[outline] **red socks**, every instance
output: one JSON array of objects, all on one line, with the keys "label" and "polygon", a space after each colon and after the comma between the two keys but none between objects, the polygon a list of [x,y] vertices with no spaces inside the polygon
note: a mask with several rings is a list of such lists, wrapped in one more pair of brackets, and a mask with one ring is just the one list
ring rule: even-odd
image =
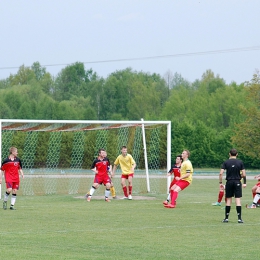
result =
[{"label": "red socks", "polygon": [[127,197],[128,197],[127,191],[127,187],[125,185],[123,188],[124,196]]},{"label": "red socks", "polygon": [[220,191],[218,197],[218,201],[220,204],[224,195],[224,191]]},{"label": "red socks", "polygon": [[178,196],[178,192],[174,191],[171,190],[171,203],[172,205],[176,205],[176,201]]}]

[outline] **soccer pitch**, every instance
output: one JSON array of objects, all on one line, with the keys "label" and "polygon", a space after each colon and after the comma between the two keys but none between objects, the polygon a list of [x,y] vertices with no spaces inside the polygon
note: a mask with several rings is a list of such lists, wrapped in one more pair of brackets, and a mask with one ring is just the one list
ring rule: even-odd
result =
[{"label": "soccer pitch", "polygon": [[[164,209],[162,202],[166,198],[166,194],[150,195],[150,199],[139,200],[114,200],[109,203],[97,198],[94,193],[91,203],[77,197],[85,194],[71,195],[17,196],[16,211],[6,210],[1,209],[1,259],[45,259],[49,260],[66,259],[162,259],[196,259],[200,260],[229,259],[257,259],[259,256],[257,243],[260,223],[259,214],[260,208],[254,209],[246,209],[244,204],[252,202],[251,187],[255,184],[255,180],[248,180],[247,188],[243,189],[242,207],[242,217],[245,223],[238,225],[234,200],[231,208],[230,223],[224,223],[220,222],[224,217],[224,204],[220,207],[211,206],[217,199],[219,185],[217,179],[194,179],[192,185],[180,193],[177,202],[177,209]],[[7,204],[10,205],[10,198]]]}]

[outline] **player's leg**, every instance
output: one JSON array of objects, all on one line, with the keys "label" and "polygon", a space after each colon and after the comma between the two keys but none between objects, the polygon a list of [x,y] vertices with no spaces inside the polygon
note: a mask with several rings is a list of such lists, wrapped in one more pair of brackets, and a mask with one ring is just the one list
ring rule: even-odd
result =
[{"label": "player's leg", "polygon": [[110,194],[110,190],[111,186],[110,182],[108,182],[104,185],[106,186],[105,193],[105,200],[106,202],[110,202],[109,198]]},{"label": "player's leg", "polygon": [[174,180],[173,180],[170,185],[169,190],[169,192],[166,200],[164,201],[163,202],[164,205],[168,205],[169,201],[170,203],[171,193],[171,189],[173,185],[174,185],[176,181]]},{"label": "player's leg", "polygon": [[128,192],[129,196],[128,194],[128,199],[131,200],[132,198],[132,194],[133,180],[133,174],[129,174],[128,179]]},{"label": "player's leg", "polygon": [[[260,179],[258,179],[257,187],[257,191],[255,192],[259,193],[260,191],[259,192],[260,188],[260,181],[259,183]],[[260,204],[260,198],[257,203],[258,207]]]},{"label": "player's leg", "polygon": [[232,197],[228,198],[229,197],[226,197],[226,201],[225,212],[225,217],[222,222],[227,223],[229,218],[230,211],[231,209]]},{"label": "player's leg", "polygon": [[99,184],[96,179],[96,177],[92,186],[86,196],[88,202],[92,201],[91,200],[91,198],[94,193],[97,188],[98,190]]},{"label": "player's leg", "polygon": [[6,183],[6,191],[4,196],[3,205],[3,209],[6,210],[7,208],[7,202],[10,194],[12,190],[12,184],[10,183]]},{"label": "player's leg", "polygon": [[116,197],[116,192],[113,184],[111,181],[111,184],[110,191],[113,199],[117,198]]},{"label": "player's leg", "polygon": [[11,202],[10,209],[12,210],[16,209],[14,207],[16,200],[17,193],[17,189],[13,189],[12,191]]},{"label": "player's leg", "polygon": [[241,197],[235,197],[236,204],[236,208],[238,219],[238,223],[243,223],[242,216],[242,209],[241,204],[242,190],[241,191]]},{"label": "player's leg", "polygon": [[258,185],[254,185],[252,188],[252,194],[253,200],[256,194],[257,186]]},{"label": "player's leg", "polygon": [[176,203],[178,196],[179,192],[183,190],[189,186],[191,184],[187,181],[183,180],[178,180],[176,184],[175,183],[171,189],[171,205],[175,205],[173,206],[176,207]]},{"label": "player's leg", "polygon": [[249,208],[256,208],[258,205],[259,199],[260,201],[260,187],[257,187],[256,191],[255,189],[256,193],[256,194],[253,200],[253,203],[252,204],[248,206],[247,204],[246,207]]},{"label": "player's leg", "polygon": [[235,192],[235,188],[234,188],[236,185],[237,184],[233,181],[227,181],[225,190],[226,192],[226,200],[225,213],[225,217],[223,221],[221,222],[227,223],[228,221],[231,208],[232,198]]},{"label": "player's leg", "polygon": [[218,198],[217,202],[213,203],[212,202],[212,206],[221,206],[221,204],[224,194],[224,186],[222,185],[219,190]]},{"label": "player's leg", "polygon": [[176,203],[178,195],[181,190],[181,189],[179,185],[180,181],[177,182],[177,183],[172,186],[171,191],[171,203],[167,205],[164,206],[167,208],[174,208],[176,207]]},{"label": "player's leg", "polygon": [[16,209],[14,207],[14,205],[16,201],[17,195],[17,191],[19,190],[19,186],[20,182],[18,181],[19,182],[14,182],[13,185],[12,193],[11,202],[10,209],[12,210]]},{"label": "player's leg", "polygon": [[128,199],[128,196],[126,184],[127,175],[123,175],[122,173],[121,178],[121,184],[123,191],[124,195],[123,199]]}]

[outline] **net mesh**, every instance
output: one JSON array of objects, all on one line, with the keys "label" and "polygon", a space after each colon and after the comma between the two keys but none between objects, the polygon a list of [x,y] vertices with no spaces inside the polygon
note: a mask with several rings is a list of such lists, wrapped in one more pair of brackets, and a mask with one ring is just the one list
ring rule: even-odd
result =
[{"label": "net mesh", "polygon": [[[22,160],[25,177],[21,182],[19,192],[25,195],[66,194],[82,194],[86,193],[93,183],[94,175],[90,168],[93,160],[97,155],[100,148],[106,148],[111,165],[120,153],[122,146],[127,146],[129,152],[135,160],[137,165],[134,177],[133,186],[133,195],[147,193],[147,184],[145,172],[144,153],[142,130],[141,126],[133,126],[106,128],[99,126],[92,127],[90,132],[88,125],[50,124],[35,124],[21,125],[17,124],[11,128],[9,124],[5,124],[6,129],[2,129],[2,160],[7,157],[11,146],[18,147],[19,156]],[[160,125],[158,126],[146,126],[145,130],[149,172],[149,178],[151,193],[165,193],[166,181],[165,175],[166,171],[166,161],[161,159],[162,150],[165,149],[166,137],[166,125]],[[121,176],[120,167],[118,167],[113,183],[118,196],[123,195],[120,176]],[[104,188],[99,188],[94,194],[104,194]]]}]

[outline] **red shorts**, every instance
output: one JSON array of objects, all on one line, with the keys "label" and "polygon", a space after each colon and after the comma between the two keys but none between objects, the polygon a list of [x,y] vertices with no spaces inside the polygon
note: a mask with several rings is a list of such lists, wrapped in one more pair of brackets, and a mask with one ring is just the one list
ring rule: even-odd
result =
[{"label": "red shorts", "polygon": [[260,183],[259,181],[256,185],[256,186],[260,187]]},{"label": "red shorts", "polygon": [[6,182],[6,188],[9,189],[10,188],[18,190],[19,188],[19,182]]},{"label": "red shorts", "polygon": [[123,174],[122,173],[121,178],[128,179],[129,177],[133,177],[135,175],[132,173],[128,174]]},{"label": "red shorts", "polygon": [[183,180],[180,180],[175,183],[179,188],[180,186],[181,190],[183,190],[191,184],[187,181]]},{"label": "red shorts", "polygon": [[169,188],[170,188],[175,184],[177,183],[177,180],[174,178],[171,183]]},{"label": "red shorts", "polygon": [[94,183],[102,184],[106,185],[107,183],[111,183],[111,180],[109,176],[107,175],[109,174],[100,175],[96,174],[94,179]]}]

